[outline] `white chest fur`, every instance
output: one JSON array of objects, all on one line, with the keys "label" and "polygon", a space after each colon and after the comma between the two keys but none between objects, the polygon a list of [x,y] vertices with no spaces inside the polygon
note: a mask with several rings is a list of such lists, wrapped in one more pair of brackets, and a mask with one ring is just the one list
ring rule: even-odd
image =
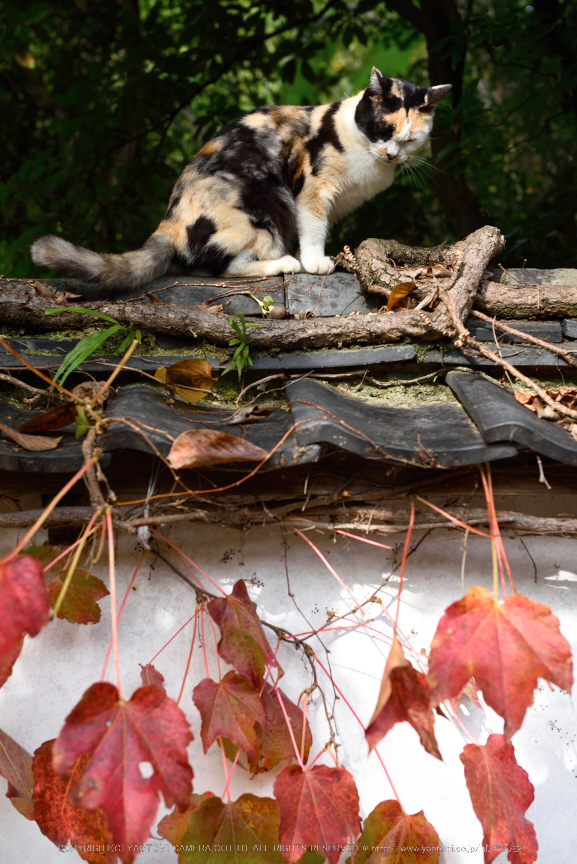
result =
[{"label": "white chest fur", "polygon": [[329,217],[331,223],[342,217],[387,188],[393,183],[395,170],[394,166],[372,156],[365,148],[358,146],[351,152],[347,153],[347,170],[342,189],[333,201]]},{"label": "white chest fur", "polygon": [[369,141],[360,131],[355,122],[355,111],[362,94],[346,99],[335,119],[338,133],[345,150],[345,164],[340,189],[333,201],[329,215],[329,223],[334,222],[390,186],[394,179],[395,167],[384,160],[376,157],[371,153]]}]

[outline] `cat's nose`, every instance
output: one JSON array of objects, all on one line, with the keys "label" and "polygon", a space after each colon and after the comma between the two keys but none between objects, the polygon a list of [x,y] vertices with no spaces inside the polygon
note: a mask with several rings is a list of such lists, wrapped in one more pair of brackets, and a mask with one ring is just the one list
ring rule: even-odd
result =
[{"label": "cat's nose", "polygon": [[387,157],[389,161],[393,161],[397,156],[399,154],[393,154],[389,153],[388,152]]}]

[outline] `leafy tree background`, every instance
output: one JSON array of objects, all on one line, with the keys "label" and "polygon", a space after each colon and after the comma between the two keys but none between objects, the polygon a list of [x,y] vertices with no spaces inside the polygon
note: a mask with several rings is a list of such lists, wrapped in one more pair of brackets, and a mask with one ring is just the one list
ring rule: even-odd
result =
[{"label": "leafy tree background", "polygon": [[452,95],[438,112],[427,164],[416,161],[385,195],[365,205],[333,229],[329,251],[336,252],[345,242],[353,246],[366,236],[394,237],[409,243],[426,244],[463,235],[489,221],[503,229],[508,241],[503,263],[533,266],[577,266],[577,52],[577,0],[466,0],[389,0],[377,4],[372,0],[267,0],[66,0],[21,0],[0,6],[0,272],[16,276],[34,275],[27,248],[39,235],[50,232],[95,249],[117,252],[139,247],[162,218],[173,182],[201,145],[229,120],[263,103],[319,103],[341,98],[365,86],[373,63],[384,72],[421,83],[453,83]]}]

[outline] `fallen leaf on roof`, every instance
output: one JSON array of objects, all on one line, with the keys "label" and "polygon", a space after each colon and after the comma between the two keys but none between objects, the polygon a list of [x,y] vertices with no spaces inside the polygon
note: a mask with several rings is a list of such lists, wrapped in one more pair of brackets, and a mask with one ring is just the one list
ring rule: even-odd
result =
[{"label": "fallen leaf on roof", "polygon": [[265,450],[242,438],[222,432],[200,429],[202,430],[189,430],[180,434],[172,445],[168,458],[173,467],[177,469],[204,466],[220,465],[235,462],[263,460],[268,454]]},{"label": "fallen leaf on roof", "polygon": [[204,398],[218,380],[212,377],[213,371],[212,367],[208,362],[198,359],[181,360],[169,367],[160,366],[155,373],[155,377],[173,389],[181,398],[190,403],[196,402]]},{"label": "fallen leaf on roof", "polygon": [[409,282],[404,282],[396,285],[392,290],[388,298],[386,310],[388,312],[392,311],[395,307],[399,305],[404,298],[412,291],[418,287],[413,281]]},{"label": "fallen leaf on roof", "polygon": [[222,425],[233,425],[245,423],[253,423],[266,418],[272,413],[272,409],[270,408],[255,406],[238,409],[231,417],[220,421]]},{"label": "fallen leaf on roof", "polygon": [[25,434],[10,426],[4,423],[0,422],[0,431],[17,443],[24,449],[29,451],[38,452],[55,449],[62,439],[62,437],[54,438]]}]

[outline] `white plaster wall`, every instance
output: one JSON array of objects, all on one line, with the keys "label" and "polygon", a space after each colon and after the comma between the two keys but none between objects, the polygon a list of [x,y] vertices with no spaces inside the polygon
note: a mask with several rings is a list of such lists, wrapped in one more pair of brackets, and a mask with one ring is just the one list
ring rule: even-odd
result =
[{"label": "white plaster wall", "polygon": [[[279,529],[254,529],[244,536],[238,531],[202,526],[180,526],[167,533],[228,593],[237,579],[244,578],[263,618],[298,634],[322,625],[328,609],[341,613],[352,606],[350,598],[307,544],[293,533],[286,534],[286,561],[294,603],[288,595],[283,539]],[[28,638],[9,681],[0,692],[0,726],[32,753],[43,741],[57,736],[69,711],[92,683],[99,680],[110,635],[109,598],[101,602],[103,617],[97,626],[76,626],[56,620],[35,639]],[[526,815],[535,823],[540,848],[539,863],[574,864],[577,841],[577,754],[574,698],[542,683],[520,731],[513,737],[517,759],[535,784],[535,801]],[[441,855],[441,864],[481,864],[482,830],[472,810],[459,757],[466,740],[454,722],[438,717],[435,730],[444,761],[440,763],[424,751],[409,724],[397,724],[378,747],[407,813],[423,810],[437,830],[446,849]],[[151,554],[145,561],[129,597],[120,626],[121,671],[125,695],[140,687],[140,670],[195,611],[195,593]],[[417,651],[428,647],[443,609],[461,596],[462,534],[440,530],[426,538],[408,560],[399,625]],[[519,591],[552,607],[574,651],[577,647],[577,543],[566,539],[524,538],[537,571],[520,541],[512,536],[505,543]],[[389,641],[363,627],[349,632],[331,631],[311,643],[325,663],[327,648],[334,678],[365,724],[373,713]],[[341,536],[334,542],[328,532],[309,534],[359,601],[366,598],[399,561],[403,537],[393,537],[393,553]],[[369,756],[362,730],[342,699],[333,706],[340,739],[342,764],[353,773],[360,792],[362,817],[366,817],[378,802],[394,796],[375,754]],[[72,864],[81,858],[72,850],[65,856],[41,834],[36,824],[23,819],[0,793],[0,860],[12,864]],[[196,735],[190,749],[195,791],[221,793],[224,786],[221,754],[215,745],[205,757],[201,748],[199,716],[191,700],[192,687],[205,675],[201,649],[197,645],[181,704]],[[192,635],[191,624],[153,662],[165,677],[168,694],[175,699],[180,688]],[[283,644],[278,655],[285,672],[281,686],[294,701],[311,678],[300,653]],[[489,541],[469,536],[465,583],[492,585]],[[503,722],[492,710],[481,711],[470,703],[460,715],[480,744],[493,732],[502,732]],[[118,590],[121,599],[138,557],[136,540],[123,536],[118,545]],[[245,771],[236,770],[230,787],[234,798],[247,791],[264,796],[271,794],[273,777],[260,775],[251,781]],[[141,864],[170,864],[178,859],[167,841],[151,839],[147,850],[136,860]],[[326,741],[326,727],[318,698],[313,698],[309,711],[315,755]],[[388,635],[392,632],[384,611],[373,605],[367,616],[373,629]],[[393,615],[398,579],[395,574],[382,594]],[[0,552],[7,552],[17,538],[17,532],[4,532]],[[102,561],[90,569],[106,580],[107,568]],[[331,683],[318,672],[331,700]],[[212,654],[211,673],[216,678],[216,663]],[[106,680],[114,681],[110,664]]]}]

